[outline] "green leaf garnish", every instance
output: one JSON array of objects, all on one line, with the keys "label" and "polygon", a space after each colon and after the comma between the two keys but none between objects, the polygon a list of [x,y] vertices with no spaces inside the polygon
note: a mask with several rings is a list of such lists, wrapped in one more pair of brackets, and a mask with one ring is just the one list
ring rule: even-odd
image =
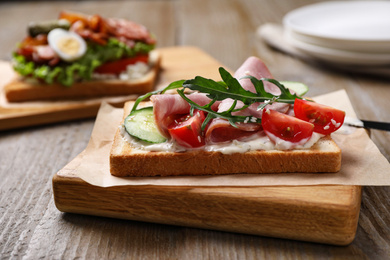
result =
[{"label": "green leaf garnish", "polygon": [[[207,116],[202,125],[203,130],[212,118],[221,118],[229,121],[232,126],[237,127],[236,123],[241,122],[248,123],[246,122],[261,123],[261,119],[250,116],[241,116],[233,115],[232,113],[242,110],[255,103],[261,102],[257,109],[259,110],[263,109],[268,105],[277,102],[293,104],[296,98],[302,99],[300,97],[291,93],[283,84],[276,80],[267,78],[258,79],[252,76],[248,76],[242,77],[250,79],[254,86],[256,91],[256,93],[251,92],[244,89],[236,78],[235,78],[227,71],[224,68],[220,67],[219,72],[223,81],[216,81],[199,76],[197,76],[193,79],[176,81],[172,83],[163,90],[151,92],[138,98],[135,103],[131,112],[135,110],[139,103],[152,95],[161,94],[170,89],[178,89],[177,92],[183,99],[189,103],[191,107],[190,111],[191,115],[195,109],[201,110],[207,112]],[[185,88],[195,91],[198,91],[206,94],[211,99],[211,103],[201,106],[188,98],[184,93]],[[223,100],[229,98],[234,100],[232,105],[227,111],[219,112],[213,111],[211,108],[215,102]],[[281,95],[274,95],[265,91],[264,86],[265,81],[269,82],[278,87],[281,91]],[[244,104],[241,108],[236,108],[237,102],[240,101]]]},{"label": "green leaf garnish", "polygon": [[213,111],[211,108],[217,99],[213,99],[210,103],[205,105],[206,106],[201,106],[191,100],[185,96],[184,91],[185,90],[177,90],[177,91],[180,96],[190,104],[192,112],[194,108],[207,112],[207,116],[204,121],[202,125],[202,130],[205,130],[204,129],[210,120],[214,118],[220,118],[228,120],[231,125],[235,127],[237,127],[236,122],[250,122],[248,121],[260,123],[262,120],[251,116],[236,116],[232,115],[232,112],[238,111],[235,109],[236,103],[237,105],[237,100],[234,101],[232,105],[227,111],[219,112]]}]

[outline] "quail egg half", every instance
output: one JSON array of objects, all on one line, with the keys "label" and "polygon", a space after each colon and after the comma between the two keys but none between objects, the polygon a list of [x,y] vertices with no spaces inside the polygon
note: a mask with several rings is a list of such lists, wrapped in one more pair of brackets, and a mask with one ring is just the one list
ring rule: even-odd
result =
[{"label": "quail egg half", "polygon": [[81,57],[85,54],[87,47],[85,40],[81,36],[76,33],[62,29],[57,28],[50,31],[48,35],[48,41],[49,45],[56,53],[61,59],[69,62],[77,59]]}]

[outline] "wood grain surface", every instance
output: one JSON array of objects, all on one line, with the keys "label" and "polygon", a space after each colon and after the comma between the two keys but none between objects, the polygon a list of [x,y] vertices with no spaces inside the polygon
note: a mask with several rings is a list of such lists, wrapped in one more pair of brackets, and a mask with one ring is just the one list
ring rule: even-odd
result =
[{"label": "wood grain surface", "polygon": [[[390,187],[364,187],[360,214],[356,238],[350,245],[342,247],[249,235],[151,223],[74,214],[60,213],[54,205],[52,189],[52,176],[86,147],[95,121],[90,119],[3,132],[0,137],[0,258],[7,259],[153,259],[387,259],[390,254]],[[359,117],[363,119],[390,121],[390,80],[386,78],[370,77],[338,71],[328,67],[306,63],[271,49],[255,37],[256,27],[267,22],[280,23],[284,14],[293,9],[317,1],[301,0],[245,0],[241,1],[207,0],[158,1],[0,1],[0,59],[9,60],[16,42],[24,36],[26,24],[32,20],[52,19],[60,10],[66,9],[99,14],[105,16],[129,18],[144,24],[154,32],[159,40],[159,46],[188,45],[199,47],[230,68],[236,69],[248,55],[257,55],[265,61],[277,79],[301,81],[310,86],[310,95],[317,95],[345,88]],[[372,139],[386,158],[390,161],[390,133],[380,131],[371,131]]]},{"label": "wood grain surface", "polygon": [[[355,237],[361,202],[361,187],[353,186],[338,186],[334,185],[322,186],[266,187],[208,187],[135,185],[103,188],[91,185],[72,175],[73,168],[69,166],[64,168],[54,176],[53,181],[54,200],[57,208],[62,212],[73,213],[166,224],[232,232],[255,235],[345,246],[351,243]],[[83,163],[81,158],[75,157],[78,164]]]}]

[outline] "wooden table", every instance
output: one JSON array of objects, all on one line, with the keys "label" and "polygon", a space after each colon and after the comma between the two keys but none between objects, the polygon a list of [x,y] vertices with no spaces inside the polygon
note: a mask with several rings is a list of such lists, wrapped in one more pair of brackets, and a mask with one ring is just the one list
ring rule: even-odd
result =
[{"label": "wooden table", "polygon": [[[58,212],[54,204],[52,190],[52,176],[86,147],[94,124],[92,119],[0,132],[0,254],[2,258],[51,259],[68,258],[139,259],[216,259],[324,258],[383,259],[390,255],[390,187],[364,187],[359,221],[356,238],[350,245],[342,247],[224,232],[81,215]],[[310,95],[317,95],[345,88],[360,119],[390,121],[390,101],[389,79],[345,73],[319,66],[313,66],[271,49],[255,36],[256,27],[267,22],[280,23],[284,14],[293,9],[314,2],[309,0],[241,1],[206,0],[190,1],[167,1],[46,1],[0,2],[0,59],[9,60],[15,44],[25,33],[25,25],[32,20],[53,19],[62,9],[75,10],[92,14],[97,13],[107,17],[119,17],[128,18],[144,24],[154,32],[159,40],[159,47],[182,45],[197,46],[231,69],[236,69],[249,55],[256,55],[263,59],[277,79],[300,81],[310,85]],[[390,132],[371,131],[372,139],[386,158],[390,161]]]}]

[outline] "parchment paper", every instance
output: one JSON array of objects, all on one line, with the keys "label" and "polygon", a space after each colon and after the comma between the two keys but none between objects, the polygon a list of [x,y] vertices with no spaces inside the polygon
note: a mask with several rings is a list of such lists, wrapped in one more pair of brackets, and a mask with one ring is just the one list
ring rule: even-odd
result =
[{"label": "parchment paper", "polygon": [[[327,174],[323,173],[294,173],[272,174],[241,174],[218,176],[180,177],[150,177],[140,178],[128,177],[124,178],[111,176],[109,169],[109,155],[114,135],[122,119],[123,110],[115,108],[107,104],[102,104],[87,148],[73,161],[68,165],[73,165],[74,169],[72,173],[89,183],[93,185],[104,187],[123,185],[136,185],[195,186],[270,186],[319,185],[329,185],[333,184],[366,186],[375,185],[390,185],[390,164],[371,140],[364,129],[353,128],[353,133],[349,134],[333,133],[332,137],[342,150],[342,166],[340,172]],[[345,91],[342,90],[313,98],[318,102],[345,110],[348,117],[356,117],[351,104]]]}]

